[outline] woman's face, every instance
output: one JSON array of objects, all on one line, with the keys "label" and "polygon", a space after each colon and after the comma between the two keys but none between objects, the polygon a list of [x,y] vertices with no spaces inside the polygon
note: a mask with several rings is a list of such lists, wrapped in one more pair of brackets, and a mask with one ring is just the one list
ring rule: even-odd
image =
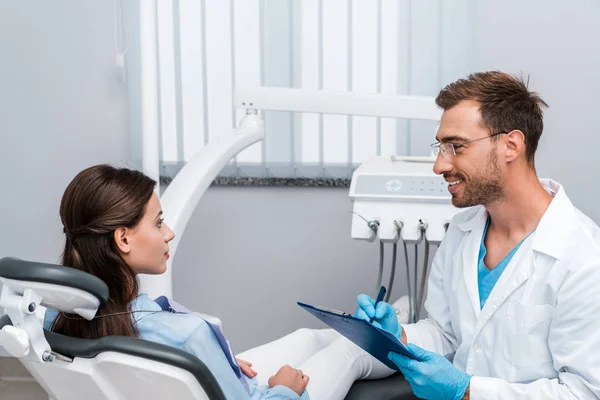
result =
[{"label": "woman's face", "polygon": [[140,222],[132,229],[117,230],[115,233],[115,239],[125,262],[138,274],[142,273],[147,274],[161,274],[166,271],[166,263],[169,257],[169,242],[176,236],[173,232],[163,221],[160,202],[156,193],[153,193],[151,198],[146,206],[144,215]]}]

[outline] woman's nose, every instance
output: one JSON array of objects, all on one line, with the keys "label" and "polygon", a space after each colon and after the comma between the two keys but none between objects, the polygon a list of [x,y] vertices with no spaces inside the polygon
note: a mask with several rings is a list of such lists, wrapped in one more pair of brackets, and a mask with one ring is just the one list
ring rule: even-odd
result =
[{"label": "woman's nose", "polygon": [[169,242],[174,239],[175,235],[175,233],[174,233],[167,224],[166,229],[167,227],[167,232],[165,236],[165,240],[168,242]]}]

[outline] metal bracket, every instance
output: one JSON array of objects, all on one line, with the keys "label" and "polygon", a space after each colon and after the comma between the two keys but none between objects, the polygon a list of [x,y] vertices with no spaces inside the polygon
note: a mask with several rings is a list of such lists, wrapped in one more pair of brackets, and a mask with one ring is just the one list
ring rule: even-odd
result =
[{"label": "metal bracket", "polygon": [[44,336],[43,327],[41,322],[36,315],[35,310],[41,305],[42,297],[29,288],[25,289],[21,295],[5,284],[0,295],[0,307],[3,307],[10,318],[12,322],[12,328],[7,327],[3,328],[0,343],[10,354],[16,357],[32,359],[42,363],[50,360],[47,354],[51,353],[50,347]]}]

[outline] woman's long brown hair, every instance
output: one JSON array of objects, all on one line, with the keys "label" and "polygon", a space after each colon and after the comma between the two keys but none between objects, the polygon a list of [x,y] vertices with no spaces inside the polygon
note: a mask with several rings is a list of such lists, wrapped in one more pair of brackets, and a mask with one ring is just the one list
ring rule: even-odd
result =
[{"label": "woman's long brown hair", "polygon": [[[140,221],[153,192],[156,182],[140,172],[124,168],[117,168],[107,165],[97,165],[81,171],[67,187],[63,195],[60,206],[60,215],[66,237],[66,241],[62,257],[62,264],[92,274],[105,282],[109,289],[109,298],[107,303],[99,309],[94,320],[88,321],[76,315],[59,313],[53,325],[53,331],[74,337],[87,338],[96,338],[108,335],[137,336],[138,332],[129,313],[130,303],[138,294],[137,276],[121,256],[114,239],[114,231],[120,227],[134,228]],[[108,316],[117,313],[121,314]]]}]

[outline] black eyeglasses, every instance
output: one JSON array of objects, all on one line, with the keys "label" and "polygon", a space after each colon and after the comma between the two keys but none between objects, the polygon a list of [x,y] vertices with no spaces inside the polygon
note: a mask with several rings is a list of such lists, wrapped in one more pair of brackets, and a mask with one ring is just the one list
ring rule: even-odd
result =
[{"label": "black eyeglasses", "polygon": [[505,131],[491,134],[487,136],[467,141],[459,144],[449,143],[442,143],[438,142],[431,144],[431,147],[434,155],[437,156],[441,150],[442,155],[447,157],[456,155],[456,150],[462,147],[467,144],[477,141],[490,138],[498,135],[510,133]]}]

